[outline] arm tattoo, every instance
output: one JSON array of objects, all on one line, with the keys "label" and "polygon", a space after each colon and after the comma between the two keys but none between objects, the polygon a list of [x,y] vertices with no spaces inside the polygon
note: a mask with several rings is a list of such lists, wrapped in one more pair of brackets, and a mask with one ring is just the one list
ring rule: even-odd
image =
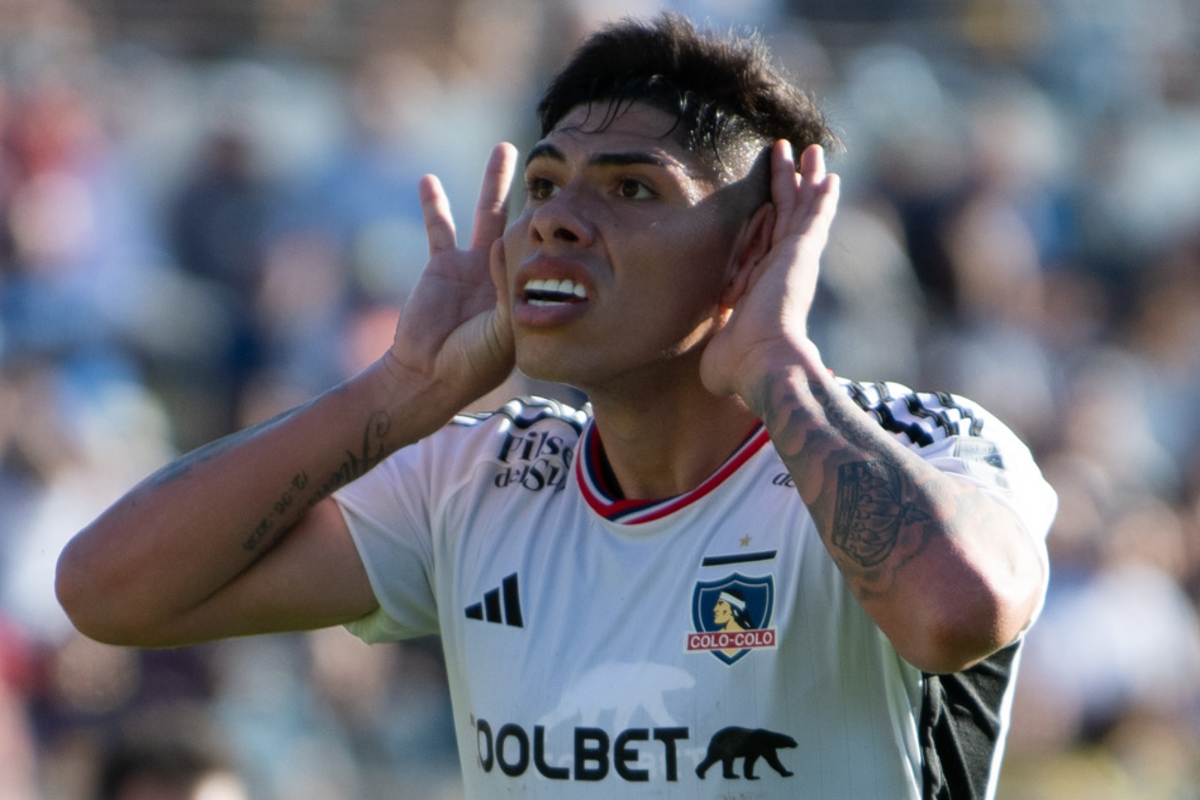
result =
[{"label": "arm tattoo", "polygon": [[902,526],[929,520],[931,516],[912,503],[902,501],[901,476],[897,468],[883,461],[866,461],[842,464],[838,469],[837,495],[831,541],[861,567],[867,568],[879,565],[890,556],[901,534]]},{"label": "arm tattoo", "polygon": [[388,453],[384,442],[391,425],[391,417],[384,412],[378,411],[371,415],[363,432],[360,448],[357,453],[347,449],[340,464],[330,472],[325,482],[312,488],[311,494],[304,500],[304,492],[311,486],[308,474],[302,471],[293,476],[287,488],[276,501],[272,509],[259,523],[243,543],[243,549],[256,550],[273,530],[281,527],[285,528],[296,518],[290,512],[299,503],[306,511],[337,489],[364,475],[382,461]]},{"label": "arm tattoo", "polygon": [[[820,526],[834,556],[859,595],[886,595],[904,564],[924,549],[935,529],[919,524],[933,520],[931,512],[915,501],[906,489],[910,480],[902,466],[885,455],[865,460],[850,460],[878,450],[870,417],[856,408],[839,405],[821,383],[810,384],[809,390],[825,416],[825,424],[813,424],[810,413],[791,407],[787,382],[768,379],[762,387],[763,397],[774,401],[766,406],[776,417],[766,420],[777,449],[795,476],[807,472],[817,476],[808,480],[810,505],[817,519],[831,519],[828,529]],[[831,516],[827,517],[817,509],[831,501]],[[797,477],[798,489],[803,481]]]}]

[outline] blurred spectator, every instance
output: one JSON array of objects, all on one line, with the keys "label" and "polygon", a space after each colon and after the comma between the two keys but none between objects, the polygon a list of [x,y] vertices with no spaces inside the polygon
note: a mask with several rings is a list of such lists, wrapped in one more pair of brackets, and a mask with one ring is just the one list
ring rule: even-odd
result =
[{"label": "blurred spectator", "polygon": [[181,268],[207,284],[224,308],[225,336],[189,365],[188,376],[175,376],[176,381],[186,381],[188,392],[203,396],[207,420],[189,418],[191,435],[210,440],[235,427],[240,388],[260,362],[253,298],[261,286],[265,245],[264,229],[269,209],[270,193],[257,169],[251,144],[235,124],[227,124],[209,133],[202,143],[196,166],[181,189],[174,210],[171,232],[174,253]]},{"label": "blurred spectator", "polygon": [[95,800],[248,800],[247,788],[237,774],[222,735],[211,723],[204,708],[200,706],[180,706],[148,709],[124,721],[104,748]]},{"label": "blurred spectator", "polygon": [[32,654],[20,630],[0,613],[0,800],[31,800],[38,796],[36,779],[37,743],[25,703],[25,696],[32,678]]}]

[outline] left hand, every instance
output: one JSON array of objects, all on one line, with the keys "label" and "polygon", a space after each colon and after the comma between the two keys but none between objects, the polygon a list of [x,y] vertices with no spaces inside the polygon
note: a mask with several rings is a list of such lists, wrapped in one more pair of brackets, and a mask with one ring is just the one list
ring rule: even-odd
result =
[{"label": "left hand", "polygon": [[744,267],[745,273],[741,278],[742,290],[735,298],[730,319],[706,347],[701,362],[701,376],[708,391],[718,395],[740,394],[753,409],[757,405],[751,396],[764,374],[783,359],[795,363],[797,352],[816,352],[808,337],[807,320],[816,290],[820,256],[827,242],[829,229],[835,215],[839,193],[839,176],[826,172],[824,150],[818,145],[810,145],[801,155],[798,171],[790,143],[782,140],[774,144],[771,155],[771,191],[774,214],[762,231],[770,243],[762,257]]}]

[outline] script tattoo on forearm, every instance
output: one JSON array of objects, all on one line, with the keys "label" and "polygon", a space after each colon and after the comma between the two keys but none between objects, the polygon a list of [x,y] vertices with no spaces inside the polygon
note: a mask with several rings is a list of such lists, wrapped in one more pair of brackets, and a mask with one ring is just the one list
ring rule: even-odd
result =
[{"label": "script tattoo on forearm", "polygon": [[863,461],[841,464],[838,469],[837,493],[831,541],[857,564],[865,568],[878,566],[892,554],[904,526],[931,519],[930,515],[902,497],[902,478],[898,469],[885,461]]},{"label": "script tattoo on forearm", "polygon": [[391,417],[383,411],[376,411],[369,419],[364,429],[358,453],[347,449],[342,460],[320,485],[313,487],[307,473],[302,471],[293,476],[287,487],[276,501],[270,512],[261,520],[243,544],[245,550],[256,550],[276,530],[284,529],[300,515],[295,513],[298,504],[306,511],[337,489],[364,475],[382,461],[387,452],[384,441],[391,427]]},{"label": "script tattoo on forearm", "polygon": [[262,519],[251,534],[243,543],[243,548],[249,551],[257,549],[289,511],[296,502],[296,492],[301,492],[310,484],[307,473],[301,472],[292,478],[289,487],[274,504],[273,511]]}]

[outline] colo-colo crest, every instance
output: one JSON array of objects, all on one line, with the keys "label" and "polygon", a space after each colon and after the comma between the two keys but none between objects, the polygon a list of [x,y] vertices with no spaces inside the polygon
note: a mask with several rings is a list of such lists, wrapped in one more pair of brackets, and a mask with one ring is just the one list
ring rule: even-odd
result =
[{"label": "colo-colo crest", "polygon": [[748,577],[736,572],[721,579],[697,582],[692,597],[692,618],[694,631],[687,634],[686,646],[687,652],[708,652],[726,664],[734,664],[753,650],[774,648],[776,644],[776,631],[771,625],[774,607],[774,576]]}]

